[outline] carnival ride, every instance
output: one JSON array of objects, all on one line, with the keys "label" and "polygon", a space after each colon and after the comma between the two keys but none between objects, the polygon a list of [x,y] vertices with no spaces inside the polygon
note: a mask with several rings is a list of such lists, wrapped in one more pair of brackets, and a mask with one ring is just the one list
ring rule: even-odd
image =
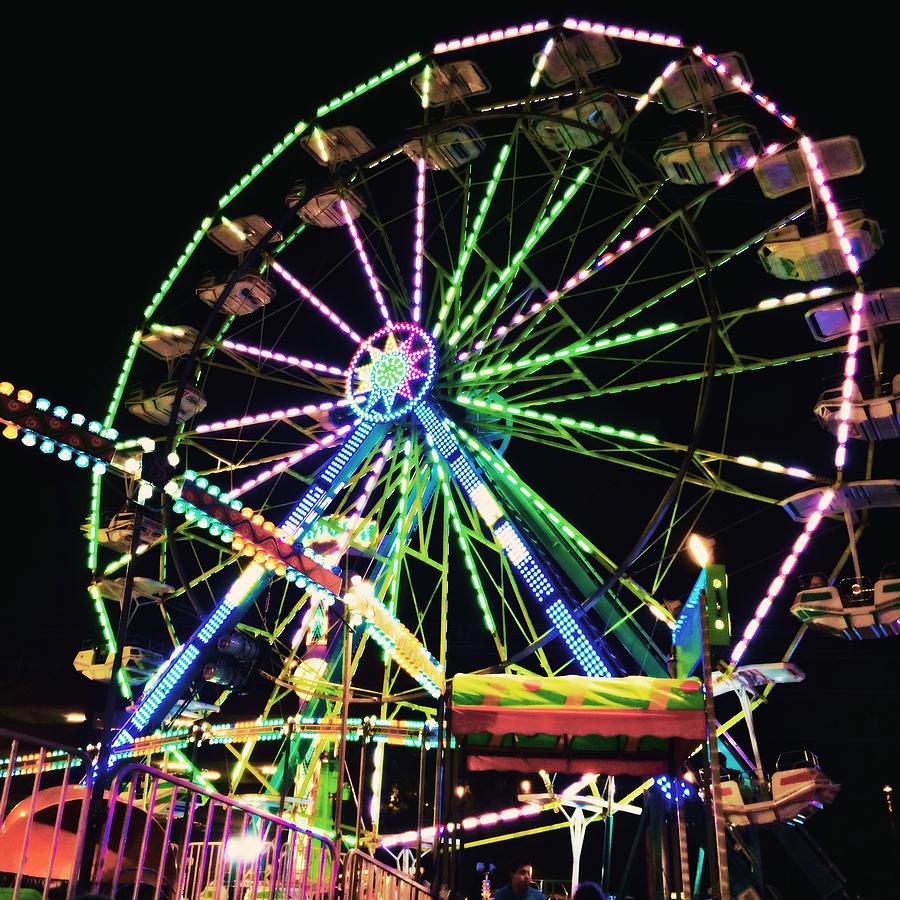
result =
[{"label": "carnival ride", "polygon": [[[692,628],[706,576],[691,584],[676,560],[690,533],[766,528],[783,506],[803,527],[727,658],[737,667],[823,521],[844,520],[849,548],[826,581],[835,581],[850,554],[861,585],[856,537],[870,509],[899,505],[879,444],[897,436],[896,373],[884,371],[884,328],[900,318],[895,289],[869,291],[858,271],[883,243],[877,221],[839,204],[829,180],[860,173],[863,153],[852,136],[814,143],[775,101],[755,90],[747,61],[739,53],[714,54],[672,35],[568,19],[558,26],[540,22],[443,42],[408,57],[314,110],[229,189],[199,226],[147,306],[126,351],[103,422],[93,422],[5,381],[0,387],[3,434],[90,470],[92,489],[86,532],[90,598],[104,644],[84,666],[112,670],[118,639],[133,627],[169,641],[172,650],[138,694],[127,664],[117,680],[130,709],[101,762],[138,758],[201,775],[199,761],[220,745],[231,754],[226,793],[236,797],[304,798],[294,814],[341,837],[343,773],[348,740],[360,743],[349,838],[371,848],[440,846],[449,799],[424,817],[425,748],[449,749],[445,699],[457,673],[493,667],[518,677],[667,681],[672,646]],[[782,392],[777,404],[799,416],[813,400],[785,391],[793,366],[844,372],[841,386],[820,399],[815,412],[837,440],[833,471],[815,473],[793,463],[799,448],[761,459],[766,440],[736,423],[736,411],[762,393]],[[810,625],[883,637],[898,630],[896,577],[890,576],[849,607],[837,586],[799,594],[792,611]],[[386,746],[419,747],[419,821],[414,831],[386,837],[381,826]],[[795,776],[776,771],[768,798],[749,805],[726,784],[726,808],[732,825],[762,824]],[[780,822],[834,797],[810,763],[790,815],[772,814]],[[545,808],[534,803],[461,821],[460,832],[517,821]],[[728,674],[751,723],[749,689],[767,694],[782,677],[745,677]],[[764,780],[754,735],[754,764],[727,733],[734,720],[720,728],[729,759]],[[853,439],[870,442],[858,482],[844,480]],[[811,282],[774,298],[754,291],[771,277]],[[649,782],[619,797],[608,791],[605,809],[628,808]],[[617,772],[674,775],[687,750],[652,772],[626,765]],[[610,777],[595,746],[582,753]],[[687,652],[686,678],[700,660],[696,646]],[[354,721],[350,703],[378,712]],[[677,620],[670,600],[689,597]],[[229,722],[229,706],[247,721]]]}]

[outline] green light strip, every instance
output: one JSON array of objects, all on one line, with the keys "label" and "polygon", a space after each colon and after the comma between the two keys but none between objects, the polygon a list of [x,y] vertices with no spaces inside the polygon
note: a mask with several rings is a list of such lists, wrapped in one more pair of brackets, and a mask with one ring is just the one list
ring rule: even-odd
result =
[{"label": "green light strip", "polygon": [[[594,545],[579,531],[547,504],[533,491],[524,484],[507,463],[490,454],[479,441],[460,426],[454,424],[455,428],[469,448],[479,456],[485,464],[493,469],[511,484],[550,522],[576,543],[583,552],[595,557],[611,572],[617,568],[614,562]],[[672,615],[645,590],[630,578],[623,577],[621,583],[639,599],[646,604],[661,613],[667,621],[672,621]]]},{"label": "green light strip", "polygon": [[449,487],[447,475],[436,451],[432,448],[431,456],[439,478],[442,493],[447,503],[454,532],[457,538],[459,548],[463,555],[466,567],[469,571],[470,579],[476,594],[476,598],[483,615],[485,626],[492,635],[496,636],[497,632],[495,623],[488,604],[484,589],[466,539],[456,504],[453,498]]},{"label": "green light strip", "polygon": [[307,129],[308,124],[301,120],[256,164],[218,200],[218,210],[222,209],[236,197],[298,138]]},{"label": "green light strip", "polygon": [[653,435],[645,433],[637,433],[629,429],[618,429],[608,425],[598,424],[584,420],[576,420],[570,417],[540,412],[534,409],[514,406],[499,402],[477,399],[461,393],[455,399],[462,405],[515,415],[530,419],[553,424],[559,424],[577,431],[602,434],[607,436],[621,438],[652,445],[661,445],[660,440]]},{"label": "green light strip", "polygon": [[[647,198],[636,205],[610,236],[589,255],[588,259],[592,262],[600,258],[656,196],[661,188],[660,183]],[[546,303],[535,316],[528,319],[528,327],[521,337],[527,337],[543,319],[552,306]],[[500,349],[500,358],[505,361],[508,357],[514,345],[507,344],[500,348],[492,348],[493,355],[497,355]],[[496,337],[492,337],[488,339],[492,343],[496,341]],[[485,354],[479,351],[479,357],[484,358]],[[590,263],[579,268],[585,269]],[[560,290],[561,295],[567,292]],[[467,377],[464,373],[463,378]]]},{"label": "green light strip", "polygon": [[[653,306],[662,300],[691,285],[708,274],[706,269],[700,269],[634,308],[608,324],[604,330],[608,330],[619,326],[634,316]],[[757,234],[738,247],[727,253],[710,263],[710,272],[726,264],[742,253],[764,240],[771,231],[790,223],[807,210],[806,206],[784,218],[766,230]],[[608,271],[608,266],[596,271]]]},{"label": "green light strip", "polygon": [[461,250],[456,269],[451,280],[451,285],[445,296],[438,314],[437,322],[432,331],[433,336],[437,338],[442,330],[443,324],[451,304],[459,289],[476,242],[478,238],[507,160],[511,151],[511,142],[502,146],[490,179],[469,233]]},{"label": "green light strip", "polygon": [[423,70],[422,75],[423,79],[422,84],[422,90],[421,105],[423,109],[428,109],[430,99],[431,77],[431,67],[427,64]]},{"label": "green light strip", "polygon": [[[683,323],[669,323],[641,329],[633,334],[625,333],[609,338],[603,338],[587,343],[581,341],[553,353],[545,353],[513,362],[506,362],[474,370],[464,371],[461,375],[462,381],[471,381],[507,373],[515,370],[536,368],[559,360],[581,356],[595,351],[617,347],[677,331],[689,330],[708,324],[710,320],[706,317]],[[719,318],[720,322],[794,305],[801,302],[813,301],[835,294],[835,290],[827,285],[807,292],[794,292],[782,298],[768,298],[751,307],[724,313]]]},{"label": "green light strip", "polygon": [[[213,220],[209,217],[204,219],[193,235],[176,262],[143,312],[145,322],[149,319],[155,312],[189,259],[205,235]],[[142,330],[137,330],[133,335],[121,370],[118,376],[112,397],[109,404],[103,424],[105,428],[111,427],[120,405],[127,380],[140,345]],[[97,530],[99,526],[99,487],[100,475],[92,475],[91,502],[89,512],[88,557],[88,568],[93,571],[97,562]]]},{"label": "green light strip", "polygon": [[337,109],[414,65],[423,59],[422,53],[416,52],[380,73],[359,84],[354,88],[347,91],[342,95],[319,107],[316,112],[316,117],[321,117]]},{"label": "green light strip", "polygon": [[[600,396],[694,381],[704,378],[707,374],[704,370],[686,375],[628,384],[617,387],[595,389],[591,391],[574,393],[535,401],[535,405],[593,398]],[[718,368],[713,374],[717,376],[741,374],[799,362],[817,359],[846,352],[846,344],[839,347],[749,364]]]},{"label": "green light strip", "polygon": [[201,222],[200,226],[194,233],[182,253],[177,260],[143,312],[145,320],[150,318],[155,312],[159,305],[166,295],[174,282],[213,223],[213,217],[207,217]]},{"label": "green light strip", "polygon": [[300,223],[291,234],[290,234],[283,240],[279,244],[275,246],[272,252],[273,256],[277,256],[293,243],[296,238],[305,231],[307,227],[306,223]]},{"label": "green light strip", "polygon": [[[578,432],[602,435],[655,446],[677,452],[683,452],[688,449],[687,445],[664,441],[651,434],[635,432],[629,429],[620,429],[610,426],[553,414],[539,412],[534,409],[512,406],[503,403],[486,401],[473,398],[467,395],[460,395],[456,398],[460,404],[471,407],[491,410],[550,424],[557,424]],[[770,461],[762,461],[746,455],[733,455],[697,449],[695,453],[706,461],[718,460],[743,466],[815,481],[826,482],[805,470]]]},{"label": "green light strip", "polygon": [[[573,345],[552,353],[543,353],[531,358],[522,359],[515,362],[505,362],[495,366],[489,366],[482,369],[463,372],[461,376],[463,382],[541,365],[560,360],[574,357],[597,351],[620,346],[655,337],[678,330],[682,330],[690,326],[673,323],[665,323],[659,326],[640,329],[635,334],[623,333],[611,338],[602,338],[592,342]],[[689,323],[692,328],[698,323]],[[709,320],[699,320],[700,324]]]},{"label": "green light strip", "polygon": [[475,305],[471,313],[462,320],[458,329],[452,333],[447,343],[451,346],[455,346],[463,332],[467,330],[497,293],[515,277],[522,263],[540,239],[566,207],[593,171],[588,167],[582,167],[575,179],[564,191],[562,197],[555,201],[546,215],[542,217],[526,237],[522,246],[513,257],[510,264],[500,274],[496,282],[491,285]]}]

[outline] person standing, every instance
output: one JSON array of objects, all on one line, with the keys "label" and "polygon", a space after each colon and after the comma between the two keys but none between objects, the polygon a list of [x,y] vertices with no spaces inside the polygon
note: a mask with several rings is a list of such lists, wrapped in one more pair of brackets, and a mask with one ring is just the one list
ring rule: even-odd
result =
[{"label": "person standing", "polygon": [[509,884],[501,888],[494,893],[493,900],[546,900],[544,893],[532,886],[533,867],[530,861],[526,858],[515,859],[509,869],[510,877]]}]

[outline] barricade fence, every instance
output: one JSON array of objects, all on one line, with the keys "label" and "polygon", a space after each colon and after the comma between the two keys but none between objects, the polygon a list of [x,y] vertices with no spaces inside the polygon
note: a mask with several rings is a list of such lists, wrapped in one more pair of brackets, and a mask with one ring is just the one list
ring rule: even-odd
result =
[{"label": "barricade fence", "polygon": [[331,900],[337,891],[338,863],[334,842],[295,823],[148,766],[131,763],[117,770],[107,790],[94,789],[94,816],[90,817],[92,792],[84,780],[91,767],[91,759],[79,750],[0,729],[0,897],[70,900],[86,889],[108,897],[142,900]]},{"label": "barricade fence", "polygon": [[359,850],[353,850],[345,857],[343,879],[343,895],[346,900],[430,900],[432,895],[429,889],[416,881]]},{"label": "barricade fence", "polygon": [[0,728],[0,888],[5,896],[48,898],[52,889],[54,898],[64,891],[67,898],[73,897],[84,851],[91,794],[91,788],[80,783],[89,771],[90,761],[87,755],[77,749],[6,730]]},{"label": "barricade fence", "polygon": [[92,866],[91,883],[94,892],[142,900],[316,900],[335,897],[338,861],[332,841],[283,818],[141,764],[129,764],[117,772],[111,784],[105,824]]}]

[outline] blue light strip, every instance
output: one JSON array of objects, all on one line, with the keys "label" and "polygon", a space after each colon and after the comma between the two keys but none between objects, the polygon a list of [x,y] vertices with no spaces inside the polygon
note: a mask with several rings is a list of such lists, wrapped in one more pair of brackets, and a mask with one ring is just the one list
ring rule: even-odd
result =
[{"label": "blue light strip", "polygon": [[[272,573],[252,562],[231,586],[225,596],[187,642],[175,650],[170,658],[149,683],[134,709],[112,743],[112,749],[122,747],[156,727],[171,707],[178,692],[193,675],[201,662],[205,648],[212,640],[241,618],[253,600],[271,580]],[[387,427],[364,421],[354,430],[326,463],[281,526],[291,534],[291,541],[297,547],[309,525],[325,511],[339,490],[383,436]]]},{"label": "blue light strip", "polygon": [[414,409],[414,414],[430,439],[433,447],[443,459],[452,475],[474,506],[506,554],[513,569],[536,602],[543,608],[548,619],[565,643],[584,674],[593,677],[613,677],[615,668],[601,638],[589,639],[578,622],[570,601],[552,573],[544,569],[536,554],[514,524],[507,518],[473,461],[467,455],[451,430],[450,420],[432,403],[421,403]]},{"label": "blue light strip", "polygon": [[700,572],[687,600],[676,621],[672,634],[672,644],[676,646],[684,628],[690,628],[690,620],[694,618],[699,626],[699,618],[694,614],[694,610],[698,609],[700,594],[705,590],[707,574],[704,567]]}]

